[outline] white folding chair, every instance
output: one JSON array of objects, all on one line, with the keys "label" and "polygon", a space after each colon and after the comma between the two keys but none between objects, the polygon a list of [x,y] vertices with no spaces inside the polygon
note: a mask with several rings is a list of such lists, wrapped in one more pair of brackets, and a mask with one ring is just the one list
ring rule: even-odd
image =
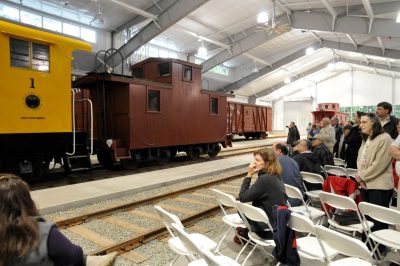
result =
[{"label": "white folding chair", "polygon": [[340,166],[346,168],[347,163],[346,162],[346,161],[340,158],[333,158],[334,162],[335,167],[336,166]]},{"label": "white folding chair", "polygon": [[223,236],[219,242],[215,250],[215,252],[219,252],[219,249],[222,242],[231,231],[234,230],[234,232],[239,239],[242,243],[243,244],[242,240],[246,241],[248,240],[241,237],[241,236],[237,234],[236,230],[235,230],[237,227],[246,228],[246,226],[241,218],[238,213],[228,214],[223,206],[230,207],[237,209],[236,206],[236,202],[235,198],[231,195],[220,191],[216,189],[211,189],[213,192],[221,208],[223,213],[223,217],[222,218],[223,222],[230,226],[228,230]]},{"label": "white folding chair", "polygon": [[350,168],[346,168],[347,174],[347,176],[352,178],[355,179],[355,178],[358,173],[358,169]]},{"label": "white folding chair", "polygon": [[[272,227],[269,221],[269,219],[265,212],[261,209],[250,205],[246,203],[237,202],[237,207],[239,211],[245,219],[249,219],[256,222],[261,222],[267,225],[268,229],[272,231]],[[260,247],[263,253],[273,258],[272,254],[266,251],[263,247],[267,247],[269,246],[274,247],[275,243],[273,239],[264,239],[260,237],[254,232],[252,231],[250,226],[248,227],[249,231],[248,236],[249,236],[249,240],[239,253],[236,259],[237,262],[240,256],[250,242],[252,242],[255,244],[253,248],[247,256],[241,265],[244,265],[255,249],[256,247]]]},{"label": "white folding chair", "polygon": [[314,223],[318,223],[325,214],[324,212],[314,207],[310,206],[307,205],[304,201],[302,194],[298,188],[285,184],[284,183],[286,193],[289,198],[293,198],[298,199],[302,201],[302,206],[290,207],[288,208],[293,212],[299,213],[304,215],[311,219]]},{"label": "white folding chair", "polygon": [[[350,233],[354,236],[356,232],[362,233],[363,231],[368,232],[367,228],[371,228],[374,224],[370,221],[367,221],[361,217],[357,206],[355,202],[352,198],[331,193],[321,192],[320,195],[320,199],[325,212],[328,218],[329,228],[334,228],[340,231]],[[348,225],[341,225],[332,218],[325,204],[327,204],[334,208],[342,210],[350,210],[355,211],[359,219],[359,223]]]},{"label": "white folding chair", "polygon": [[[321,184],[321,186],[322,186],[324,182],[324,178],[321,175],[313,173],[307,172],[302,171],[301,174],[303,178],[303,181],[307,181],[306,182],[314,184]],[[322,190],[314,190],[308,191],[304,183],[303,184],[305,191],[306,194],[309,198],[307,202],[305,203],[309,204],[310,203],[312,199],[318,199],[319,201],[319,192],[322,192]]]},{"label": "white folding chair", "polygon": [[[358,206],[361,214],[365,220],[365,216],[368,216],[378,221],[391,225],[400,225],[400,211],[365,202],[360,202]],[[375,244],[372,251],[373,253],[377,249],[380,244],[396,249],[400,249],[400,232],[396,230],[392,229],[384,229],[371,232],[369,228],[368,231],[367,237],[373,240]]]},{"label": "white folding chair", "polygon": [[302,257],[308,259],[320,261],[326,261],[328,257],[330,259],[337,255],[338,253],[337,251],[329,247],[324,247],[319,239],[315,235],[315,230],[313,222],[307,217],[298,213],[292,212],[289,220],[288,227],[297,232],[303,233],[307,233],[308,235],[304,237],[296,238],[298,254]]},{"label": "white folding chair", "polygon": [[366,244],[359,240],[322,226],[316,224],[315,228],[317,237],[321,240],[324,247],[328,246],[333,249],[344,255],[349,256],[348,258],[340,259],[329,263],[328,266],[347,266],[351,265],[364,266],[369,266],[374,265],[374,262],[370,252],[367,247]]},{"label": "white folding chair", "polygon": [[[173,214],[168,212],[159,206],[154,206],[157,212],[169,233],[170,233],[171,237],[168,241],[168,244],[171,250],[175,252],[178,256],[169,264],[173,265],[180,256],[184,256],[190,260],[190,254],[181,241],[178,237],[174,235],[172,228],[173,223],[183,229],[184,227],[180,220],[177,216]],[[196,239],[196,242],[200,243],[205,248],[210,250],[215,248],[218,245],[214,241],[207,237],[201,234],[193,233],[191,235],[193,239]]]},{"label": "white folding chair", "polygon": [[203,244],[196,241],[198,240],[194,238],[192,234],[187,233],[180,225],[173,223],[171,226],[177,234],[180,240],[188,252],[190,257],[193,260],[187,266],[202,266],[215,265],[220,266],[218,265],[235,266],[241,266],[238,263],[229,257],[221,255],[217,256],[211,253],[210,249],[206,249],[201,245]]},{"label": "white folding chair", "polygon": [[348,175],[346,169],[342,167],[338,166],[329,165],[325,165],[324,168],[325,171],[327,175],[332,174],[330,175],[339,176],[343,176],[347,178],[348,178]]}]

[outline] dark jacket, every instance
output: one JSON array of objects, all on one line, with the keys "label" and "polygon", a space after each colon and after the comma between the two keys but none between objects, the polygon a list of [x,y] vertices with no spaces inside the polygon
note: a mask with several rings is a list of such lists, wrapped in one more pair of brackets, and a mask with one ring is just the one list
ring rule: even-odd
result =
[{"label": "dark jacket", "polygon": [[[250,186],[251,178],[244,178],[241,188],[239,198],[241,202],[248,202],[252,201],[252,205],[259,208],[263,209],[266,213],[270,221],[270,224],[273,225],[275,221],[275,218],[273,214],[273,207],[276,205],[286,205],[287,200],[287,196],[285,191],[284,184],[279,176],[273,176],[262,173],[259,173],[258,179],[256,180],[254,184]],[[262,231],[266,229],[268,225],[261,223],[257,223],[253,222],[251,225],[253,231]]]},{"label": "dark jacket", "polygon": [[296,126],[292,126],[294,127],[289,128],[288,136],[287,139],[287,143],[292,146],[295,141],[300,139],[300,135],[298,130]]},{"label": "dark jacket", "polygon": [[400,120],[394,116],[390,116],[390,122],[389,122],[383,126],[384,131],[390,135],[392,139],[396,139],[398,135],[396,123]]},{"label": "dark jacket", "polygon": [[345,159],[347,163],[347,167],[350,168],[356,169],[357,167],[357,162],[358,152],[362,142],[362,139],[360,130],[359,126],[356,126],[352,127],[348,135],[345,139],[345,144],[347,144],[347,148],[345,152]]},{"label": "dark jacket", "polygon": [[300,172],[305,171],[303,172],[308,172],[318,174],[322,173],[321,172],[320,163],[318,158],[314,153],[310,152],[305,152],[297,155],[292,158],[297,162]]},{"label": "dark jacket", "polygon": [[273,251],[273,254],[278,261],[283,264],[291,266],[300,265],[300,258],[297,250],[297,246],[295,233],[292,229],[287,226],[291,215],[291,211],[285,206],[277,206],[274,209],[274,213],[276,217],[276,222],[273,226],[273,233],[274,241],[276,245]]},{"label": "dark jacket", "polygon": [[[304,197],[304,193],[303,180],[301,173],[300,173],[298,164],[291,158],[285,155],[282,155],[278,157],[279,162],[282,166],[282,170],[281,177],[284,183],[295,187],[299,189],[302,193]],[[289,202],[292,207],[296,206],[300,206],[302,203],[300,200],[296,199],[289,198]]]},{"label": "dark jacket", "polygon": [[334,165],[333,156],[333,155],[325,144],[321,143],[321,144],[314,148],[313,152],[318,158],[321,166],[330,165]]},{"label": "dark jacket", "polygon": [[340,125],[336,125],[334,128],[335,132],[336,143],[337,142],[339,141],[342,134],[343,134],[343,130],[341,126]]}]

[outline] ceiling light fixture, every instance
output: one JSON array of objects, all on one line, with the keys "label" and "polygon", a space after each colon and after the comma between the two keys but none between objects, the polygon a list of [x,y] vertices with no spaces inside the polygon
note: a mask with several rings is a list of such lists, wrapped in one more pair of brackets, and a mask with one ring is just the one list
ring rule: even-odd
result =
[{"label": "ceiling light fixture", "polygon": [[397,16],[396,23],[400,23],[400,10]]},{"label": "ceiling light fixture", "polygon": [[264,23],[268,22],[269,18],[267,12],[260,12],[257,16],[257,23]]},{"label": "ceiling light fixture", "polygon": [[257,62],[258,61],[254,60],[254,67],[252,71],[254,73],[258,72]]},{"label": "ceiling light fixture", "polygon": [[204,57],[208,55],[207,54],[208,52],[206,47],[204,47],[203,41],[201,47],[200,46],[197,53],[200,57]]},{"label": "ceiling light fixture", "polygon": [[284,83],[287,84],[291,83],[291,79],[288,77],[284,79]]}]

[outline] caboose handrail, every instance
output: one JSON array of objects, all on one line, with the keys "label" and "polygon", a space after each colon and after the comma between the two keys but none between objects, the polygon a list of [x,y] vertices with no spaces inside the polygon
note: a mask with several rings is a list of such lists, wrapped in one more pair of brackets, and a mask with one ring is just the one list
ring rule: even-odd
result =
[{"label": "caboose handrail", "polygon": [[91,100],[89,99],[82,99],[80,100],[75,100],[78,102],[83,102],[85,101],[89,103],[90,111],[90,155],[93,155],[93,123],[93,104]]}]

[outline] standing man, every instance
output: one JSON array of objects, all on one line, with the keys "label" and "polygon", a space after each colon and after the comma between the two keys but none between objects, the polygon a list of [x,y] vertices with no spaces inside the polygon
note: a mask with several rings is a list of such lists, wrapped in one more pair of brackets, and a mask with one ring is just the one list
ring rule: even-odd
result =
[{"label": "standing man", "polygon": [[299,131],[298,131],[297,127],[294,122],[290,122],[290,124],[288,128],[289,130],[287,140],[287,144],[291,145],[292,147],[294,142],[300,139]]},{"label": "standing man", "polygon": [[331,124],[335,131],[335,139],[336,139],[335,143],[337,143],[340,139],[341,135],[342,137],[343,132],[342,128],[339,124],[339,119],[336,117],[335,117],[331,119]]},{"label": "standing man", "polygon": [[381,125],[382,126],[384,131],[390,135],[392,139],[396,139],[398,135],[396,125],[399,120],[394,116],[390,115],[392,111],[392,106],[390,103],[386,102],[382,102],[377,104],[377,106],[376,113],[379,118]]},{"label": "standing man", "polygon": [[334,143],[335,145],[336,139],[336,134],[334,129],[331,124],[331,119],[327,117],[326,117],[322,119],[321,124],[321,129],[319,135],[325,145],[331,153],[333,153]]}]

